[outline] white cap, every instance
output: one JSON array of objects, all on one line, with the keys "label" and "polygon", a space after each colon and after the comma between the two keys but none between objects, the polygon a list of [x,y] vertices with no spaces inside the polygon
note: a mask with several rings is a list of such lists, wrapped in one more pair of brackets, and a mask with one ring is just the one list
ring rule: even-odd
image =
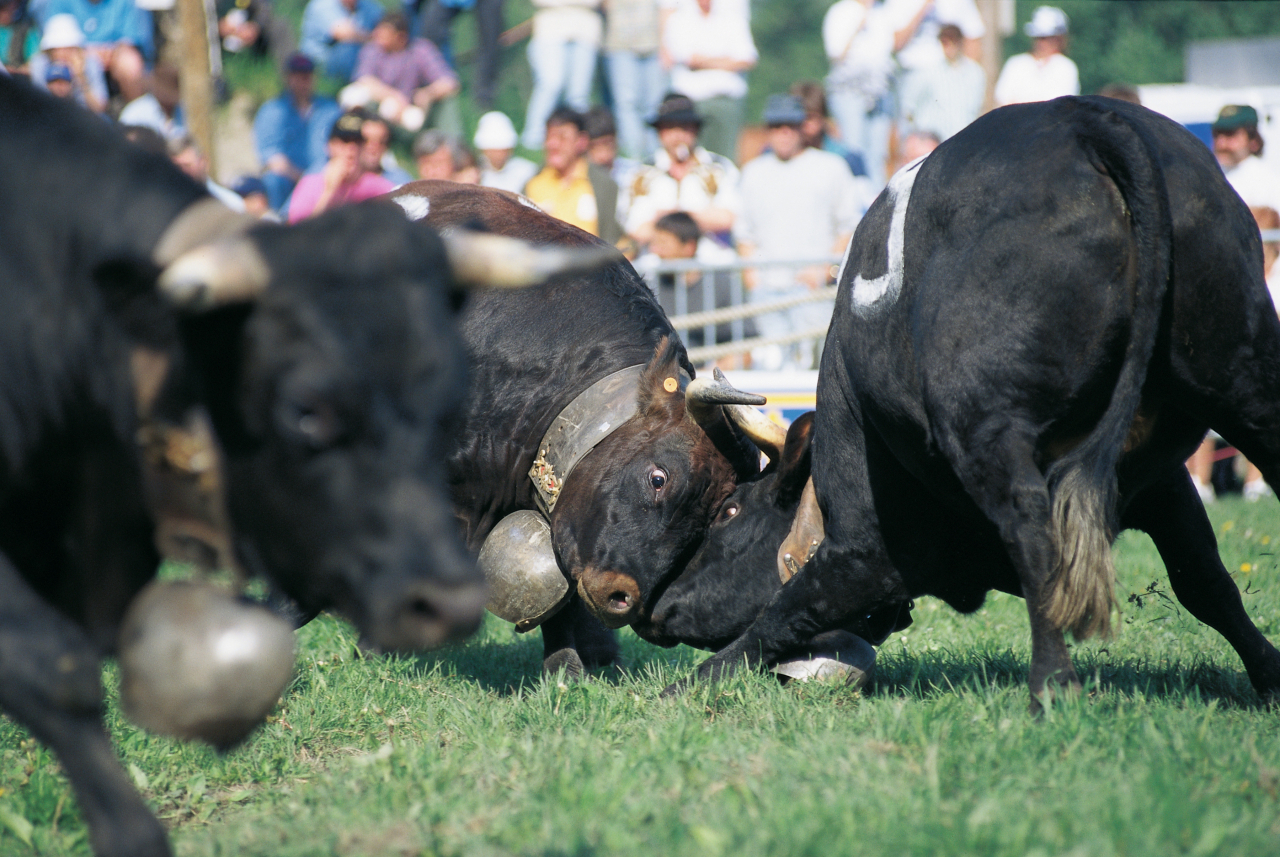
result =
[{"label": "white cap", "polygon": [[1050,6],[1039,6],[1035,11],[1032,18],[1024,28],[1026,35],[1035,38],[1058,36],[1068,34],[1068,19],[1065,13],[1059,8]]},{"label": "white cap", "polygon": [[499,111],[491,111],[481,116],[473,140],[475,147],[480,150],[495,149],[512,149],[516,147],[518,138],[512,122],[509,117]]},{"label": "white cap", "polygon": [[39,47],[40,51],[68,47],[83,47],[85,43],[85,36],[76,18],[71,13],[60,13],[50,17],[45,25]]}]

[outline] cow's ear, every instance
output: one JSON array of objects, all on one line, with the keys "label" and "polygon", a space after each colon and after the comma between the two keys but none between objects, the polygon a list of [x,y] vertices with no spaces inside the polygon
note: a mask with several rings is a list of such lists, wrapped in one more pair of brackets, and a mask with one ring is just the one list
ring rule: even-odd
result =
[{"label": "cow's ear", "polygon": [[685,406],[685,385],[680,374],[682,350],[678,338],[669,335],[659,342],[654,354],[641,375],[638,384],[638,408],[640,412],[660,411],[667,415],[683,417]]},{"label": "cow's ear", "polygon": [[786,509],[794,508],[799,501],[802,491],[811,474],[811,447],[815,414],[811,411],[803,414],[794,421],[789,428],[775,477],[776,483],[776,502],[779,507]]}]

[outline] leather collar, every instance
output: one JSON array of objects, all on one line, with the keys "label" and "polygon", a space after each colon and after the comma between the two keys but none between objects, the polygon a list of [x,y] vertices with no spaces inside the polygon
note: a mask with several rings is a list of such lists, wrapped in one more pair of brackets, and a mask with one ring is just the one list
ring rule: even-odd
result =
[{"label": "leather collar", "polygon": [[[637,409],[638,383],[646,364],[638,364],[617,371],[600,379],[576,397],[554,420],[540,443],[537,456],[529,473],[535,488],[535,498],[540,510],[549,520],[563,486],[576,464],[596,446],[634,415]],[[685,389],[691,379],[682,368],[679,373],[679,389]]]}]

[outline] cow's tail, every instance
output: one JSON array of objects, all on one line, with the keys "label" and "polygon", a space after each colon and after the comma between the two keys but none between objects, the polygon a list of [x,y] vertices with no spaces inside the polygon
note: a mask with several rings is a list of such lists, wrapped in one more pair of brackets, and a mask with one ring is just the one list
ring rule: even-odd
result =
[{"label": "cow's tail", "polygon": [[1110,636],[1116,575],[1109,546],[1118,528],[1117,467],[1139,408],[1142,389],[1157,336],[1170,271],[1172,219],[1164,177],[1154,144],[1144,130],[1129,123],[1123,116],[1088,102],[1079,102],[1085,108],[1082,138],[1109,172],[1124,200],[1137,249],[1137,279],[1129,340],[1109,404],[1088,437],[1052,465],[1047,476],[1052,505],[1053,536],[1057,550],[1057,564],[1050,581],[1045,606],[1049,621],[1082,640],[1095,634]]}]

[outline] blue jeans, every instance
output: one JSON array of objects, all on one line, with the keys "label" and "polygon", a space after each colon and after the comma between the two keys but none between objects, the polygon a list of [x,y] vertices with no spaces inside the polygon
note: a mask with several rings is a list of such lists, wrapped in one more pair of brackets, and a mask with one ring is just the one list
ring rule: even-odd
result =
[{"label": "blue jeans", "polygon": [[667,76],[662,67],[657,53],[639,54],[628,51],[613,51],[606,55],[608,74],[618,132],[619,151],[623,156],[639,161],[645,161],[657,148],[657,133],[647,125],[646,120],[655,115],[665,90]]},{"label": "blue jeans", "polygon": [[872,101],[868,110],[868,96],[856,90],[833,88],[827,91],[829,111],[840,130],[843,144],[862,155],[870,180],[877,190],[885,185],[889,134],[892,123],[892,114],[888,95]]},{"label": "blue jeans", "polygon": [[533,87],[530,97],[521,141],[526,148],[540,151],[544,145],[546,120],[562,100],[576,111],[584,112],[590,107],[590,97],[598,51],[598,45],[578,42],[562,42],[544,39],[531,39],[526,51],[533,75]]}]

